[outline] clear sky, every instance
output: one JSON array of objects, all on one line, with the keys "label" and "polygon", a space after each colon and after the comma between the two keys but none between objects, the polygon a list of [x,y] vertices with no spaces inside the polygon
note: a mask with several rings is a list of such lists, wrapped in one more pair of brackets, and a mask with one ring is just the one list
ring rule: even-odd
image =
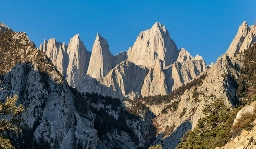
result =
[{"label": "clear sky", "polygon": [[225,52],[237,32],[238,27],[245,21],[250,25],[256,24],[256,0],[89,0],[23,0],[0,0],[0,21],[16,31],[25,31],[33,42],[38,46],[44,39],[55,38],[59,41],[68,43],[70,38],[78,33],[85,44],[87,50],[91,51],[97,32],[107,39],[109,44],[111,53],[115,55],[121,51],[127,51],[128,47],[132,46],[137,37],[141,31],[150,28],[155,22],[159,22],[164,25],[169,31],[171,37],[179,48],[185,48],[193,55],[200,54],[205,59],[206,63],[215,62],[218,57]]}]

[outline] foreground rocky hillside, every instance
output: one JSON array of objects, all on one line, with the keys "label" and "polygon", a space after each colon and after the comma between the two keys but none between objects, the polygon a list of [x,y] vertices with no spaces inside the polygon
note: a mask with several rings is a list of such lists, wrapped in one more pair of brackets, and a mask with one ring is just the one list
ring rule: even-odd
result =
[{"label": "foreground rocky hillside", "polygon": [[[50,39],[42,44],[40,46],[40,50],[45,52],[47,56],[51,59],[54,64],[66,79],[70,86],[76,87],[79,92],[84,93],[97,93],[106,96],[110,96],[122,99],[127,98],[133,99],[134,98],[158,95],[165,95],[170,93],[175,89],[189,82],[206,70],[206,65],[202,57],[199,56],[193,57],[183,48],[178,50],[168,31],[164,26],[157,22],[151,27],[153,28],[141,32],[138,36],[133,46],[129,48],[127,52],[122,52],[114,56],[110,52],[108,42],[98,32],[92,48],[92,53],[88,52],[80,40],[77,35],[73,37],[67,47],[62,43],[56,42],[56,39]],[[77,41],[73,38],[78,38]],[[77,57],[73,57],[74,54]]]}]

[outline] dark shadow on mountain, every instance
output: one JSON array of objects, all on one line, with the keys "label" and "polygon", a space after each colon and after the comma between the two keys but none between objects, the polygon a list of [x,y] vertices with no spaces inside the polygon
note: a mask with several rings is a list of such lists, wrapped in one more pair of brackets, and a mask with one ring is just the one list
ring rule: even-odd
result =
[{"label": "dark shadow on mountain", "polygon": [[[24,105],[25,109],[30,109],[24,112],[25,120],[22,126],[23,132],[17,135],[11,135],[11,141],[16,148],[47,148],[51,147],[58,148],[60,147],[59,140],[64,138],[52,138],[51,134],[56,132],[51,132],[49,138],[45,138],[45,135],[41,134],[42,136],[36,139],[34,135],[37,130],[44,125],[49,125],[50,128],[53,122],[52,119],[45,118],[44,112],[48,108],[50,103],[54,105],[60,104],[71,110],[73,106],[80,116],[87,119],[93,123],[92,129],[93,128],[97,130],[97,134],[100,139],[98,143],[101,145],[106,142],[109,142],[108,138],[113,134],[121,136],[124,134],[122,133],[128,134],[128,138],[133,142],[136,148],[147,148],[155,139],[156,129],[152,124],[152,120],[155,116],[145,105],[141,104],[134,105],[133,110],[125,108],[125,107],[120,99],[107,96],[103,96],[93,93],[86,93],[82,94],[75,89],[69,86],[66,81],[62,79],[61,83],[57,83],[55,79],[46,72],[37,71],[31,63],[28,62],[24,63],[20,63],[11,69],[11,71],[1,77],[0,87],[5,90],[0,90],[0,94],[3,100],[4,98],[18,93],[19,99],[18,103]],[[109,145],[115,148],[124,148],[113,135]],[[77,117],[73,118],[59,123],[59,124],[70,123],[69,128],[73,128],[72,125],[76,125]],[[75,148],[85,148],[81,144],[81,140],[74,140],[78,142],[74,143]],[[63,113],[66,110],[61,105],[61,109],[57,112]],[[117,118],[109,113],[117,113]],[[52,98],[53,94],[59,97],[57,98]],[[67,98],[64,96],[72,96],[72,98]],[[142,139],[137,133],[141,133]],[[27,114],[31,116],[27,119]],[[28,124],[30,120],[33,124]],[[141,117],[140,113],[142,114],[145,117]],[[139,142],[144,141],[142,145]],[[28,77],[35,77],[33,79]]]},{"label": "dark shadow on mountain", "polygon": [[112,95],[114,99],[115,98],[123,99],[124,97],[121,93],[120,95],[121,91],[119,87],[118,88],[118,83],[117,85],[114,81],[116,90],[112,89],[115,88],[111,86],[109,87],[105,85],[98,80],[89,76],[90,75],[86,75],[83,79],[81,84],[79,84],[79,85],[76,89],[83,94],[89,93],[102,95],[105,96]]},{"label": "dark shadow on mountain", "polygon": [[87,75],[82,79],[80,84],[76,87],[79,92],[84,93],[88,92],[91,93],[96,93],[105,96],[110,96],[114,98],[124,99],[128,97],[128,96],[132,94],[135,98],[137,98],[141,96],[141,90],[144,83],[144,78],[148,75],[149,71],[148,69],[137,65],[131,62],[127,61],[123,61],[114,68],[104,77],[100,79],[96,79],[91,77]]},{"label": "dark shadow on mountain", "polygon": [[[99,148],[126,148],[122,145],[122,141],[118,140],[118,136],[122,136],[127,133],[131,140],[130,141],[131,145],[135,145],[136,148],[148,148],[151,143],[155,140],[156,133],[156,129],[152,122],[152,120],[155,116],[146,106],[140,103],[135,105],[130,109],[126,108],[125,107],[120,99],[114,98],[108,96],[104,96],[96,94],[92,94],[86,93],[84,96],[88,99],[91,104],[91,108],[92,112],[96,114],[94,125],[95,129],[97,129],[99,138],[100,139],[98,145]],[[138,131],[144,137],[139,139]],[[141,142],[145,142],[142,147]],[[142,118],[140,114],[143,114]],[[116,138],[113,136],[117,136]],[[129,101],[132,102],[134,101]]]},{"label": "dark shadow on mountain", "polygon": [[172,92],[172,88],[174,84],[174,80],[172,76],[172,68],[170,65],[169,68],[163,70],[166,78],[167,90],[168,93],[171,93]]}]

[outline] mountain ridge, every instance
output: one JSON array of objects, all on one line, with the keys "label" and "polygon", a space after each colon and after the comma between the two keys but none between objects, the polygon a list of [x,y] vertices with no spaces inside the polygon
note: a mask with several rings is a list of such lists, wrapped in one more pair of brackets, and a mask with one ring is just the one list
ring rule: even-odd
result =
[{"label": "mountain ridge", "polygon": [[[89,63],[87,74],[78,78],[74,76],[74,79],[79,80],[76,85],[68,83],[73,87],[77,87],[80,92],[98,93],[106,96],[110,96],[120,98],[129,98],[133,99],[142,96],[149,96],[161,94],[164,95],[169,93],[174,89],[190,81],[206,69],[206,65],[203,59],[198,56],[193,57],[184,49],[178,50],[168,31],[165,26],[157,22],[152,27],[152,28],[141,32],[138,36],[133,46],[129,48],[127,52],[122,52],[114,56],[110,53],[108,44],[106,39],[105,39],[98,33],[97,33],[89,61],[87,57],[86,63]],[[149,73],[141,79],[145,81],[143,83],[135,82],[131,79],[127,80],[122,76],[129,75],[125,73],[133,73],[131,69],[118,75],[110,70],[122,67],[122,61],[128,61],[140,67],[145,67]],[[140,87],[128,92],[125,90],[130,84],[135,84]],[[176,67],[172,66],[176,61],[183,68],[182,72],[177,72]],[[75,70],[65,74],[68,76],[73,76],[72,73],[81,73],[80,70]],[[83,87],[86,86],[85,82],[94,86]],[[63,68],[57,64],[56,66],[62,70]],[[53,55],[48,55],[51,60]],[[174,79],[171,77],[180,78],[180,79]],[[123,79],[123,83],[119,81]],[[184,76],[186,79],[182,79]],[[169,81],[170,79],[174,81]],[[63,58],[61,57],[57,59]],[[108,74],[113,73],[115,74]]]}]

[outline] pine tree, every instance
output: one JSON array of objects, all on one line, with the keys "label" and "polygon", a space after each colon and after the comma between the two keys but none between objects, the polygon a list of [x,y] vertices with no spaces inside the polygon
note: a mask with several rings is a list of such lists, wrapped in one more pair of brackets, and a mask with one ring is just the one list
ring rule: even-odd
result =
[{"label": "pine tree", "polygon": [[159,144],[157,144],[157,145],[149,147],[148,149],[162,149],[162,146]]},{"label": "pine tree", "polygon": [[12,133],[17,133],[21,132],[21,129],[19,127],[21,120],[21,114],[24,109],[24,108],[22,105],[16,106],[16,103],[18,99],[17,95],[13,96],[15,97],[8,97],[5,102],[6,103],[1,103],[0,101],[0,148],[9,149],[14,148],[11,144],[10,140],[8,139],[7,134],[11,132]]}]

